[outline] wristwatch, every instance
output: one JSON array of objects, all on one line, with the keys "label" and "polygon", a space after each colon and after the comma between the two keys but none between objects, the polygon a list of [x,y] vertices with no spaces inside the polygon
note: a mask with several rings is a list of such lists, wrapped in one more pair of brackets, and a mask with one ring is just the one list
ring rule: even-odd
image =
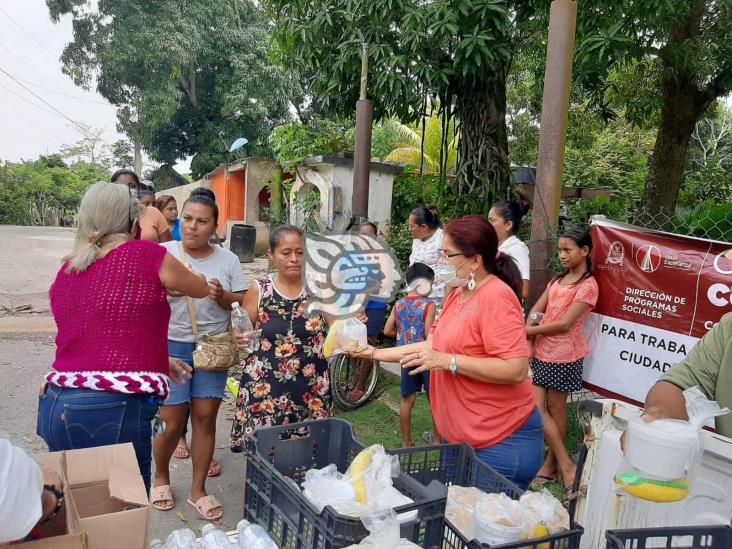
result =
[{"label": "wristwatch", "polygon": [[449,368],[450,372],[454,375],[457,375],[458,364],[457,363],[457,358],[455,354],[452,354],[450,360]]}]

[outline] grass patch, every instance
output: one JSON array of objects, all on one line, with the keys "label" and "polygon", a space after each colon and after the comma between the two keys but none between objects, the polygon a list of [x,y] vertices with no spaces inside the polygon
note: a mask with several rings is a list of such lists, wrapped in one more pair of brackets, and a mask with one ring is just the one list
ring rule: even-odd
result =
[{"label": "grass patch", "polygon": [[[350,422],[353,426],[359,441],[367,446],[374,444],[381,444],[386,448],[399,448],[403,445],[399,420],[398,407],[401,399],[400,388],[400,379],[382,370],[376,392],[376,398],[355,410],[347,412],[339,411],[337,417]],[[415,445],[423,445],[421,438],[423,432],[432,430],[432,426],[429,403],[425,394],[419,394],[412,412],[412,437]]]}]

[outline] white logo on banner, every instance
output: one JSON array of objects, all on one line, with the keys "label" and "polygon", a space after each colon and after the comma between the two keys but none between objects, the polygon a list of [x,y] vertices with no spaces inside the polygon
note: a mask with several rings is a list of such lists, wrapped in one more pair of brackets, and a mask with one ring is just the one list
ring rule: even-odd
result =
[{"label": "white logo on banner", "polygon": [[661,261],[661,253],[657,246],[648,244],[643,246],[638,249],[635,255],[635,259],[638,266],[642,271],[649,273],[655,272],[660,267]]},{"label": "white logo on banner", "polygon": [[608,252],[605,263],[615,265],[624,265],[624,260],[625,250],[621,242],[617,241],[613,241],[609,247]]}]

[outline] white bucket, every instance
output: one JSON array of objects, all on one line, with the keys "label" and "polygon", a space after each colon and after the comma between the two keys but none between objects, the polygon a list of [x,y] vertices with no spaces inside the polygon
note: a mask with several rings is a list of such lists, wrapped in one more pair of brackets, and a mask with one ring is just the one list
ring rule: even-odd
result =
[{"label": "white bucket", "polygon": [[686,421],[663,419],[645,423],[639,416],[628,422],[626,459],[631,466],[646,474],[658,479],[669,480],[685,477],[693,465],[694,459],[699,449],[699,431]]},{"label": "white bucket", "polygon": [[513,542],[519,540],[524,530],[524,525],[518,526],[506,526],[498,524],[492,521],[488,520],[476,513],[474,516],[475,520],[475,529],[474,531],[475,539],[482,543],[494,545]]}]

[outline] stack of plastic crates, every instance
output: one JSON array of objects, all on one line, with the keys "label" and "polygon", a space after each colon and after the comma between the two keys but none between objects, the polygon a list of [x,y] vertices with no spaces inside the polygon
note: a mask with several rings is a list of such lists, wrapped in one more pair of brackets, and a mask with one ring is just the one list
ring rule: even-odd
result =
[{"label": "stack of plastic crates", "polygon": [[[408,448],[389,451],[399,457],[401,471],[426,486],[436,480],[448,486],[453,485],[468,487],[476,487],[487,493],[504,493],[513,499],[517,499],[524,493],[521,489],[478,459],[473,449],[466,445],[443,445],[430,447]],[[467,539],[446,519],[442,545],[443,549],[477,549],[490,547],[497,549],[574,549],[579,547],[579,541],[585,529],[572,520],[568,531],[541,538],[491,546]]]},{"label": "stack of plastic crates", "polygon": [[[341,420],[327,419],[257,430],[248,443],[245,490],[245,518],[263,526],[279,546],[285,549],[335,549],[358,543],[369,534],[359,518],[341,515],[327,505],[319,514],[299,488],[308,470],[322,468],[334,463],[340,473],[344,473],[353,459],[364,447],[355,439],[351,425]],[[401,523],[401,536],[427,549],[441,548],[446,494],[444,488],[438,483],[424,484],[401,473],[393,482],[396,489],[415,502],[395,509],[398,514],[417,511],[417,519]]]}]

